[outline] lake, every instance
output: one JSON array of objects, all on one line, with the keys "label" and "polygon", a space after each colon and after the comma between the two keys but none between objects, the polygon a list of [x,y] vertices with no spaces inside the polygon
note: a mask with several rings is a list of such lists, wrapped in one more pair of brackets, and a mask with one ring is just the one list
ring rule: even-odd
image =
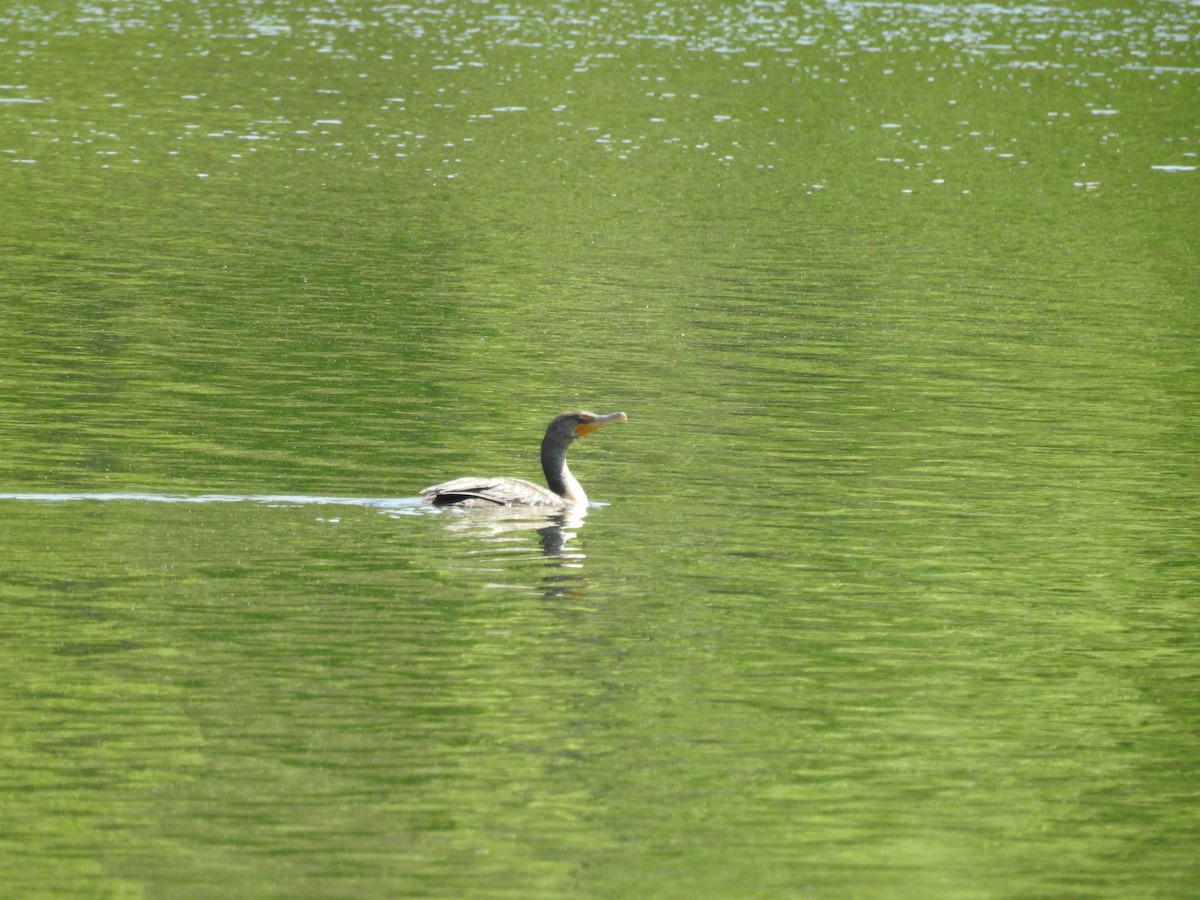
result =
[{"label": "lake", "polygon": [[[1163,0],[1023,6],[850,2],[289,4],[124,2],[100,5],[14,3],[0,13],[0,415],[1,875],[15,897],[1186,897],[1199,877],[1200,321],[1199,6]],[[570,464],[593,502],[584,517],[475,516],[421,505],[420,488],[466,474],[540,478],[537,444],[554,414],[581,408],[629,415],[572,447]]]}]

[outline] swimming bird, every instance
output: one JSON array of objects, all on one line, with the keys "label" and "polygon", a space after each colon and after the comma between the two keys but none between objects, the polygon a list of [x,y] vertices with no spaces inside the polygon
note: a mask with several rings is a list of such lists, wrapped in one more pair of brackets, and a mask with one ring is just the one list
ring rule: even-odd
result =
[{"label": "swimming bird", "polygon": [[515,507],[566,510],[586,507],[588,501],[583,488],[567,467],[566,454],[569,447],[575,440],[609,424],[627,422],[627,415],[622,412],[600,415],[585,411],[574,411],[559,415],[550,422],[541,445],[541,462],[548,488],[523,479],[508,477],[487,478],[475,477],[461,478],[424,488],[421,492],[427,502],[437,506],[453,506],[478,508]]}]

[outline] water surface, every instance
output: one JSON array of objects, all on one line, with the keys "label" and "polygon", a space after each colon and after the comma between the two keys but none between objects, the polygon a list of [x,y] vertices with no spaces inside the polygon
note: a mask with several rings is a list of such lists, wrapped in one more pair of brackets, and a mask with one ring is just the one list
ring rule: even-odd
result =
[{"label": "water surface", "polygon": [[[1196,880],[1198,472],[1196,6],[1164,2],[1025,6],[844,3],[671,7],[654,3],[290,7],[282,4],[124,4],[84,9],[8,8],[0,30],[0,244],[0,627],[3,631],[2,877],[18,893],[102,896],[948,896],[1187,896]],[[463,474],[538,476],[536,444],[552,415],[576,407],[627,410],[630,422],[580,441],[570,459],[595,506],[573,522],[463,516],[419,507],[419,488]]]}]

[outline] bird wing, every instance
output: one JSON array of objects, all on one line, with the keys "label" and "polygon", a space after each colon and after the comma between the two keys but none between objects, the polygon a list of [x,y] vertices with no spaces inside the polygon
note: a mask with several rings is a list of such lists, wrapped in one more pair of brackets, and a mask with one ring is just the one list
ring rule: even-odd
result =
[{"label": "bird wing", "polygon": [[563,506],[563,499],[546,488],[523,479],[505,477],[495,478],[465,477],[424,488],[420,493],[427,496],[433,503],[450,504],[476,499],[502,506]]}]

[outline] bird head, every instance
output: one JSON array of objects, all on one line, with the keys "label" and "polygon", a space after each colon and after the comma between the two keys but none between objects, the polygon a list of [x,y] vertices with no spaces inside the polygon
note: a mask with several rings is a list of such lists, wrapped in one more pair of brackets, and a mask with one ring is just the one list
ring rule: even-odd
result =
[{"label": "bird head", "polygon": [[575,411],[561,414],[553,420],[547,430],[547,438],[552,436],[567,443],[593,432],[609,424],[627,422],[627,415],[622,412],[600,415],[586,411]]}]

